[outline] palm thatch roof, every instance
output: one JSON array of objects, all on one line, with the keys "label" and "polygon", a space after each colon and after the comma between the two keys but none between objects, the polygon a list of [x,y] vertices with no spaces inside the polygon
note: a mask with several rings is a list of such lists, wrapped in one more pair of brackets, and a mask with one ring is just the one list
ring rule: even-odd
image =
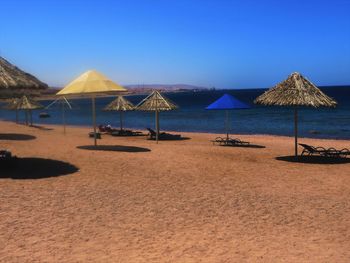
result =
[{"label": "palm thatch roof", "polygon": [[12,109],[23,110],[32,110],[44,108],[41,104],[36,101],[32,99],[27,97],[28,96],[23,96],[19,99],[16,99],[15,106],[16,107]]},{"label": "palm thatch roof", "polygon": [[42,82],[32,75],[23,71],[12,64],[2,57],[0,57],[0,89],[44,89],[48,88],[48,85]]},{"label": "palm thatch roof", "polygon": [[320,106],[329,107],[335,107],[337,104],[337,102],[323,93],[323,92],[307,79],[299,73],[295,72],[290,75],[286,80],[278,84],[274,87],[263,93],[262,95],[255,99],[254,103],[259,104],[266,105],[289,106],[303,106],[322,107]]},{"label": "palm thatch roof", "polygon": [[8,103],[2,108],[9,110],[16,110],[17,108],[17,103],[18,105],[19,98],[15,98],[8,101]]},{"label": "palm thatch roof", "polygon": [[160,93],[160,92],[155,90],[137,105],[136,109],[138,110],[145,111],[166,111],[173,110],[178,108],[178,106]]},{"label": "palm thatch roof", "polygon": [[130,111],[135,109],[135,106],[128,100],[122,96],[119,96],[104,108],[105,111]]}]

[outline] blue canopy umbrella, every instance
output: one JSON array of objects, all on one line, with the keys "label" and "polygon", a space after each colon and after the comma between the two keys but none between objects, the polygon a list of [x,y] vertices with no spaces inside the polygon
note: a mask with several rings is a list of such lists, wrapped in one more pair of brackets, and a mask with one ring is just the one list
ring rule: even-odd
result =
[{"label": "blue canopy umbrella", "polygon": [[226,114],[226,125],[225,123],[227,139],[229,138],[229,110],[238,109],[246,109],[250,108],[250,106],[240,101],[231,95],[227,94],[224,94],[224,95],[214,102],[208,106],[207,105],[206,110],[225,110]]}]

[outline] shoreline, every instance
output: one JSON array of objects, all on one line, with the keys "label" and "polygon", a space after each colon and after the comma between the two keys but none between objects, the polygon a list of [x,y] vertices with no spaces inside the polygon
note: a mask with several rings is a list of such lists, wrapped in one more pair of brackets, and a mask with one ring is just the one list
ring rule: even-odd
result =
[{"label": "shoreline", "polygon": [[[198,98],[194,93],[182,92],[182,95],[174,93],[174,97],[169,97],[180,105],[181,109],[167,114],[161,114],[161,129],[166,127],[170,130],[180,132],[188,132],[211,133],[220,135],[224,133],[224,114],[204,110],[205,105],[209,104],[214,98],[220,96],[222,91],[208,91],[206,95],[200,95]],[[338,99],[340,104],[336,109],[315,109],[303,108],[300,110],[299,135],[305,138],[344,140],[350,140],[350,128],[347,119],[350,109],[346,103],[350,98],[350,92],[341,92],[338,88],[330,92],[331,95],[333,91],[333,97]],[[257,135],[293,136],[294,132],[293,124],[291,118],[293,112],[286,108],[276,107],[265,107],[252,105],[251,110],[245,111],[232,112],[230,124],[232,133],[244,135]],[[73,110],[71,112],[67,110],[66,117],[68,124],[72,126],[79,126],[83,125],[90,126],[91,120],[90,112],[91,102],[88,100],[80,100],[72,101]],[[130,112],[125,114],[125,125],[129,126],[136,129],[143,129],[150,126],[154,119],[153,115],[146,113]],[[100,99],[97,103],[97,124],[113,124],[113,126],[118,126],[117,120],[118,118],[118,113],[99,112],[112,98]],[[59,125],[61,124],[61,111],[57,105],[49,109],[41,110],[51,114],[51,119],[39,119],[36,113],[34,113],[34,118],[37,123],[53,123]],[[243,101],[250,103],[259,94],[252,89],[253,92],[234,90],[229,91]],[[3,111],[0,115],[8,120],[14,120],[14,113],[7,111]],[[141,96],[129,100],[136,105],[142,100]],[[19,118],[23,119],[21,113]]]},{"label": "shoreline", "polygon": [[[289,135],[291,136],[286,135],[272,134],[257,134],[251,133],[253,134],[243,133],[231,133],[228,135],[235,136],[246,136],[250,137],[254,136],[261,137],[273,137],[290,138],[290,139],[294,138],[294,135]],[[202,131],[184,131],[164,130],[160,130],[162,131],[170,133],[199,134],[207,134],[212,135],[218,137],[224,137],[227,135],[224,133],[217,133]],[[298,140],[300,139],[315,140],[336,141],[340,141],[349,142],[350,138],[334,138],[320,137],[316,137],[298,136]],[[92,125],[68,124],[66,124],[66,128],[78,128],[93,129]],[[58,123],[53,124],[33,123],[34,125],[43,126],[51,126],[59,128],[59,127],[63,127],[63,125]],[[147,129],[134,128],[126,126],[122,127],[126,129],[131,129],[137,131],[145,132],[148,133]],[[16,122],[11,120],[8,120],[0,119],[0,122],[11,123],[16,124]],[[18,123],[18,125],[22,125],[27,126],[23,123]],[[116,126],[114,128],[120,128]],[[350,146],[350,141],[349,143],[349,148]],[[98,128],[97,126],[97,130],[98,132]],[[151,127],[153,130],[154,128]]]}]

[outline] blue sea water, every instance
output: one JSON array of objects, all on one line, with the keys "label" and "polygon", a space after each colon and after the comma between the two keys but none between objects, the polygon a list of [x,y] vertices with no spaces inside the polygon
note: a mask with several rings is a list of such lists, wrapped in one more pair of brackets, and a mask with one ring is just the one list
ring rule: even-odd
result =
[{"label": "blue sea water", "polygon": [[[254,105],[253,100],[265,91],[261,89],[248,89],[244,90],[226,90],[171,93],[165,95],[179,106],[178,110],[160,113],[160,126],[162,130],[219,133],[225,133],[225,112],[204,110],[207,106],[225,93],[229,93],[253,108],[247,109],[230,111],[230,132],[238,134],[267,134],[292,136],[294,132],[294,113],[291,108],[281,107],[269,107]],[[335,109],[323,108],[299,108],[299,135],[303,137],[344,139],[350,139],[350,85],[340,87],[327,87],[321,88],[326,94],[332,97],[339,103]],[[66,111],[66,120],[68,125],[91,125],[91,99],[76,99],[71,101],[73,109]],[[124,113],[124,125],[129,128],[142,129],[149,127],[154,127],[154,113],[134,111]],[[109,124],[119,127],[119,113],[102,111],[103,107],[115,98],[109,97],[96,99],[97,119],[97,124]],[[44,111],[50,114],[52,118],[42,119],[38,118],[40,111],[35,111],[33,120],[37,124],[62,124],[62,112],[59,104]],[[0,110],[0,119],[9,120],[15,120],[15,115],[14,111]],[[139,95],[132,95],[127,97],[134,105],[141,101],[145,96]],[[43,105],[48,105],[51,101],[44,101]],[[23,112],[19,117],[24,120]]]}]

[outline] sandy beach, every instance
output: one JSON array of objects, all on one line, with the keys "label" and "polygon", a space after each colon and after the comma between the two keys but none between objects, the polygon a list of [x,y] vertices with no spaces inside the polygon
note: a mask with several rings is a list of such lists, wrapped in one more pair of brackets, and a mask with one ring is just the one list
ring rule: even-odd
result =
[{"label": "sandy beach", "polygon": [[[22,160],[23,166],[17,168],[15,173],[0,168],[0,262],[350,262],[350,163],[297,163],[288,161],[293,152],[293,138],[261,135],[239,137],[261,147],[251,148],[213,146],[210,140],[218,136],[211,134],[182,133],[189,140],[173,141],[162,141],[158,144],[143,137],[121,137],[103,136],[98,144],[113,146],[115,151],[101,151],[82,149],[93,142],[86,134],[92,129],[80,127],[68,127],[66,136],[60,126],[28,127],[8,122],[0,122],[0,149],[8,149]],[[350,141],[305,139],[299,141],[314,145],[339,148],[350,147]]]}]

